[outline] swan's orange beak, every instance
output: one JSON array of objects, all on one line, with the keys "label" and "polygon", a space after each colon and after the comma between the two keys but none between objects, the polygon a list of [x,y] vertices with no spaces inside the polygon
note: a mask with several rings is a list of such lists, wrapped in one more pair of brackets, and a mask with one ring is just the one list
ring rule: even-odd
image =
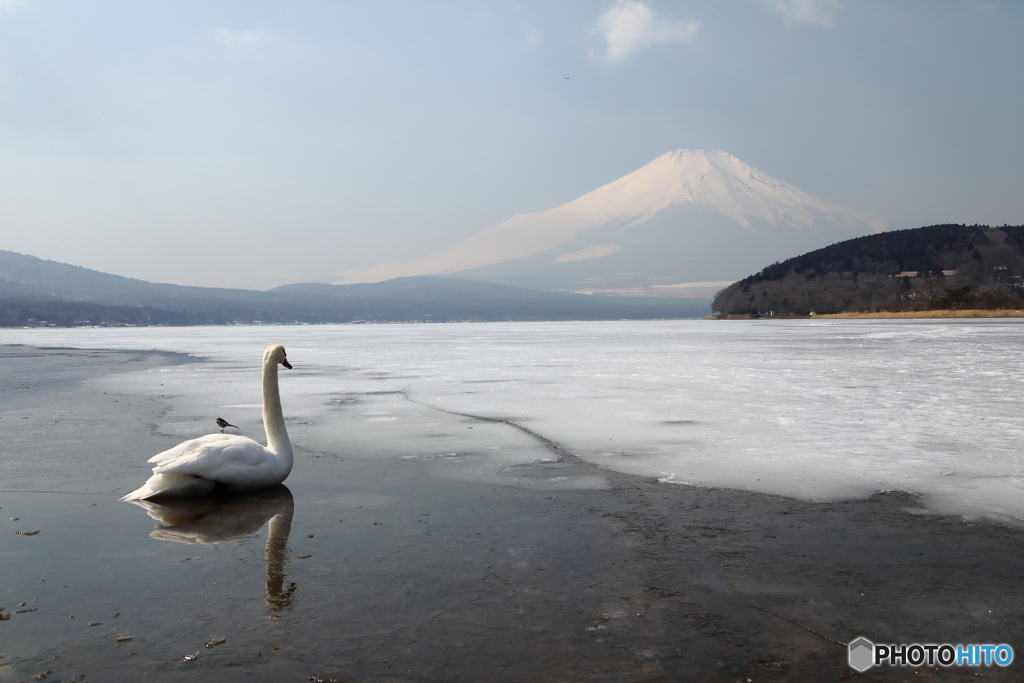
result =
[{"label": "swan's orange beak", "polygon": [[289,363],[287,359],[282,359],[281,363],[285,368],[289,369],[293,369],[291,364]]}]

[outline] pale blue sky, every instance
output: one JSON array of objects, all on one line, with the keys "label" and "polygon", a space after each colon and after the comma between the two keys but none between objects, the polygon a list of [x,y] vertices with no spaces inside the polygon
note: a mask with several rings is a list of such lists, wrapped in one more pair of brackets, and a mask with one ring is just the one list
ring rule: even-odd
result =
[{"label": "pale blue sky", "polygon": [[678,148],[717,148],[802,189],[883,216],[894,229],[943,222],[1024,223],[1024,3],[1008,0],[829,0],[635,1],[349,2],[0,0],[0,247],[134,277],[187,284],[261,287],[326,278],[343,270],[412,258],[492,226],[514,214],[553,208]]}]

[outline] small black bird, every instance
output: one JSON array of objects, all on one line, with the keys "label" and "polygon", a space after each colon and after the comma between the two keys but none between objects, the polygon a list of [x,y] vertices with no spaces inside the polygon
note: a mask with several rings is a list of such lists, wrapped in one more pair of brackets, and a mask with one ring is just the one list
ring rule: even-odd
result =
[{"label": "small black bird", "polygon": [[221,428],[221,432],[224,432],[224,428],[231,427],[238,429],[238,427],[234,425],[229,423],[222,418],[218,417],[216,420],[216,424]]}]

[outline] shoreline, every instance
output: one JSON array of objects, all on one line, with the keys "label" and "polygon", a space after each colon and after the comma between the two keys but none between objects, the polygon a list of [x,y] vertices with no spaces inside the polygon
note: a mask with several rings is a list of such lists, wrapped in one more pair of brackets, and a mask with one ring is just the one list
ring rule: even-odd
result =
[{"label": "shoreline", "polygon": [[951,319],[978,318],[1019,318],[1024,317],[1024,311],[1004,309],[996,310],[969,309],[965,310],[940,310],[918,311],[888,312],[872,312],[824,314],[809,316],[815,318],[838,319]]},{"label": "shoreline", "polygon": [[1024,310],[1012,310],[1008,309],[992,310],[981,309],[951,310],[937,309],[939,310],[888,312],[848,312],[828,314],[761,316],[706,316],[703,320],[788,320],[811,319],[969,319],[986,318],[999,319],[1024,317]]},{"label": "shoreline", "polygon": [[[544,457],[501,473],[517,485],[452,479],[430,459],[407,459],[416,443],[395,437],[396,423],[375,423],[353,453],[343,429],[333,447],[296,442],[297,468],[286,484],[294,493],[296,511],[284,571],[294,590],[287,610],[270,613],[262,602],[262,538],[199,548],[158,542],[146,536],[154,524],[136,507],[115,501],[123,483],[146,475],[145,458],[179,439],[154,429],[168,409],[166,400],[97,393],[87,386],[91,377],[175,361],[151,352],[43,349],[2,359],[14,380],[37,378],[29,388],[3,392],[7,466],[24,480],[19,493],[6,491],[0,505],[12,528],[42,528],[38,536],[17,536],[9,528],[0,545],[14,560],[0,595],[0,606],[13,612],[22,601],[39,611],[15,615],[0,627],[20,629],[0,660],[0,680],[20,680],[51,669],[55,678],[81,675],[112,680],[283,680],[297,675],[360,681],[480,680],[595,681],[756,680],[959,680],[975,669],[887,668],[856,675],[846,664],[845,642],[862,635],[876,642],[1010,643],[1023,652],[1024,608],[1005,598],[1024,589],[1024,530],[988,521],[925,513],[907,493],[880,493],[863,500],[817,503],[737,490],[687,487],[604,470],[572,456]],[[552,488],[551,481],[603,477],[604,488]],[[1015,666],[982,670],[990,680],[1016,680]],[[405,420],[436,420],[433,409],[409,405]],[[130,630],[135,640],[124,648],[114,640],[111,624]],[[219,634],[228,640],[214,650],[202,650],[203,641]],[[452,425],[482,425],[475,417],[451,415]],[[159,606],[165,595],[176,595],[173,615]],[[364,409],[392,397],[364,396]],[[181,659],[199,648],[198,661]]]}]

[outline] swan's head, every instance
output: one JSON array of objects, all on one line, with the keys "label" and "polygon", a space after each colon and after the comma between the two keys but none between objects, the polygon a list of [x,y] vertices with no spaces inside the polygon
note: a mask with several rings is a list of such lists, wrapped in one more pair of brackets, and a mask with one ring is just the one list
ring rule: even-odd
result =
[{"label": "swan's head", "polygon": [[270,362],[274,364],[280,364],[289,369],[292,369],[292,365],[287,360],[285,348],[281,344],[276,344],[267,347],[264,354],[264,362]]}]

